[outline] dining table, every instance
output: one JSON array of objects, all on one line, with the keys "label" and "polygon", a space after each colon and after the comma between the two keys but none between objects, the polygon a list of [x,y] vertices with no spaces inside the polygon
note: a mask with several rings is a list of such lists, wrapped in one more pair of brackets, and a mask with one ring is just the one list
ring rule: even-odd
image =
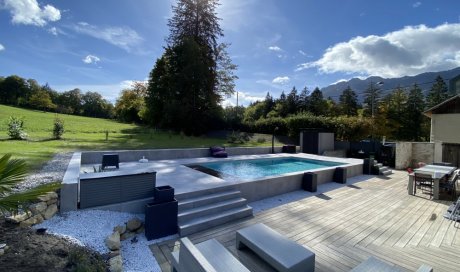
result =
[{"label": "dining table", "polygon": [[[449,166],[431,165],[429,164],[422,167],[415,169],[414,168],[414,173],[419,173],[428,174],[432,176],[433,180],[433,199],[438,201],[439,197],[439,186],[440,180],[449,176],[458,168]],[[413,189],[413,193],[415,194],[415,179],[413,175],[409,184],[411,188],[409,188],[409,190]]]}]

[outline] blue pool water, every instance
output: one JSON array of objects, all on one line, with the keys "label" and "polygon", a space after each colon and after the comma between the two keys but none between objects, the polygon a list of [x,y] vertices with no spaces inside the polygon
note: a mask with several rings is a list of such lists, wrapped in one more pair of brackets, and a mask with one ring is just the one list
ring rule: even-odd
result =
[{"label": "blue pool water", "polygon": [[229,176],[237,177],[243,179],[252,179],[289,173],[293,172],[313,170],[314,169],[343,165],[344,163],[307,159],[305,159],[289,157],[290,158],[261,159],[245,160],[225,161],[205,163],[199,164],[199,166],[213,170],[221,174],[222,177]]}]

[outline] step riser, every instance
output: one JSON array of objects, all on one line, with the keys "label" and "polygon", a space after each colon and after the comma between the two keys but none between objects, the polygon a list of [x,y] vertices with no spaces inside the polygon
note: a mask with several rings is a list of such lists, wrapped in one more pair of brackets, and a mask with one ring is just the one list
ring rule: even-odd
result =
[{"label": "step riser", "polygon": [[227,186],[212,188],[213,189],[202,190],[191,192],[184,193],[180,194],[176,194],[175,197],[178,201],[194,198],[213,194],[227,191],[234,190],[235,186],[233,185],[229,186]]},{"label": "step riser", "polygon": [[224,201],[234,198],[239,198],[241,197],[241,193],[239,191],[235,191],[224,195],[219,195],[215,197],[212,197],[204,199],[198,199],[198,200],[185,203],[181,203],[180,201],[178,205],[179,213],[186,211],[188,209],[194,208]]},{"label": "step riser", "polygon": [[231,209],[239,207],[243,207],[247,204],[247,200],[240,198],[242,199],[235,199],[238,201],[227,203],[229,204],[222,205],[218,205],[218,202],[215,207],[211,207],[205,210],[198,211],[185,214],[181,215],[179,212],[178,219],[179,224],[185,223],[188,220],[194,219],[195,218],[209,215],[213,214],[217,214]]},{"label": "step riser", "polygon": [[204,230],[223,224],[231,221],[247,217],[252,216],[252,208],[251,208],[240,212],[223,217],[193,225],[185,227],[183,227],[179,226],[179,233],[181,237],[185,236]]}]

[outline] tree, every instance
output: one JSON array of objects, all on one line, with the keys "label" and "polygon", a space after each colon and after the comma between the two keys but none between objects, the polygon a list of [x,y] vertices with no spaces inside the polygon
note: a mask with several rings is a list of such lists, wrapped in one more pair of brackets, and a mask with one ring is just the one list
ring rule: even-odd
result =
[{"label": "tree", "polygon": [[83,115],[91,117],[107,118],[111,118],[113,115],[113,105],[104,99],[99,93],[95,92],[86,92],[82,97],[83,104],[82,107]]},{"label": "tree", "polygon": [[444,80],[441,76],[437,76],[435,80],[435,82],[432,87],[429,91],[427,97],[427,107],[430,108],[435,106],[439,104],[449,98],[448,88]]},{"label": "tree", "polygon": [[381,96],[381,90],[379,87],[379,83],[370,82],[369,87],[365,90],[364,95],[364,104],[366,104],[366,106],[364,110],[364,115],[373,117],[378,114],[379,101]]},{"label": "tree", "polygon": [[141,82],[134,82],[131,87],[132,88],[122,90],[120,95],[116,102],[115,106],[115,110],[116,116],[119,120],[126,122],[134,122],[139,123],[142,121],[141,114],[145,107],[145,98],[147,91],[147,87],[145,83]]},{"label": "tree", "polygon": [[297,113],[299,106],[299,95],[297,94],[297,90],[294,85],[291,91],[287,96],[286,99],[287,115],[289,115]]},{"label": "tree", "polygon": [[425,106],[424,96],[422,90],[415,83],[409,91],[404,118],[404,123],[405,127],[409,128],[407,140],[411,140],[416,141],[421,140],[422,136],[424,136],[423,129],[423,124],[427,122],[427,118],[423,114]]},{"label": "tree", "polygon": [[79,115],[80,113],[81,115],[82,105],[82,97],[83,95],[80,89],[76,88],[75,89],[68,91],[62,93],[59,97],[58,107],[61,112]]},{"label": "tree", "polygon": [[27,82],[22,78],[16,75],[12,75],[5,78],[2,82],[0,86],[0,103],[4,104],[13,105],[17,105],[21,96],[26,96],[23,94],[28,93],[28,89]]},{"label": "tree", "polygon": [[0,159],[0,214],[17,212],[21,206],[36,199],[37,197],[54,190],[58,189],[61,185],[58,183],[52,183],[43,185],[23,192],[17,193],[13,192],[14,187],[26,177],[28,171],[27,166],[24,160],[16,159],[11,159],[11,154],[5,154]]},{"label": "tree", "polygon": [[308,110],[309,98],[309,90],[306,88],[308,87],[304,87],[301,92],[299,96],[298,107],[298,111],[306,111]]},{"label": "tree", "polygon": [[[266,117],[267,116],[269,112],[273,110],[275,106],[275,102],[273,98],[270,94],[271,93],[267,92],[266,96],[263,102],[264,103],[263,116],[264,117]],[[281,93],[284,94],[284,93],[285,92]]]},{"label": "tree", "polygon": [[[408,97],[403,88],[397,87],[385,98],[386,110],[385,109],[386,114],[385,118],[386,122],[386,127],[390,129],[392,134],[392,138],[401,140],[408,138],[408,130],[411,127],[406,127],[404,116],[406,112],[406,105],[408,101]],[[390,136],[389,134],[385,136]]]},{"label": "tree", "polygon": [[42,90],[39,91],[34,93],[30,96],[28,103],[30,106],[36,109],[43,110],[43,111],[52,110],[56,108],[56,105],[52,103],[52,101],[50,95],[46,92]]},{"label": "tree", "polygon": [[318,87],[316,87],[309,97],[308,111],[317,116],[322,116],[326,115],[327,105],[327,103],[325,99],[324,101],[323,95],[321,91]]},{"label": "tree", "polygon": [[355,116],[357,115],[358,107],[359,107],[358,102],[358,98],[355,92],[348,86],[342,93],[339,98],[339,104],[338,104],[341,114],[349,116]]}]

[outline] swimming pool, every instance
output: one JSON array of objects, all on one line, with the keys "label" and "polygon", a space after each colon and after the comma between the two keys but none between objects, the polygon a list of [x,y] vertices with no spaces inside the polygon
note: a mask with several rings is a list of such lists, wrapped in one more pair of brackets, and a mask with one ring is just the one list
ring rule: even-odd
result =
[{"label": "swimming pool", "polygon": [[223,178],[232,178],[236,177],[245,180],[261,178],[271,176],[275,176],[293,172],[307,171],[322,168],[344,165],[346,163],[318,160],[297,158],[293,157],[289,157],[285,158],[259,159],[224,161],[204,163],[196,165],[188,166],[194,169]]}]

